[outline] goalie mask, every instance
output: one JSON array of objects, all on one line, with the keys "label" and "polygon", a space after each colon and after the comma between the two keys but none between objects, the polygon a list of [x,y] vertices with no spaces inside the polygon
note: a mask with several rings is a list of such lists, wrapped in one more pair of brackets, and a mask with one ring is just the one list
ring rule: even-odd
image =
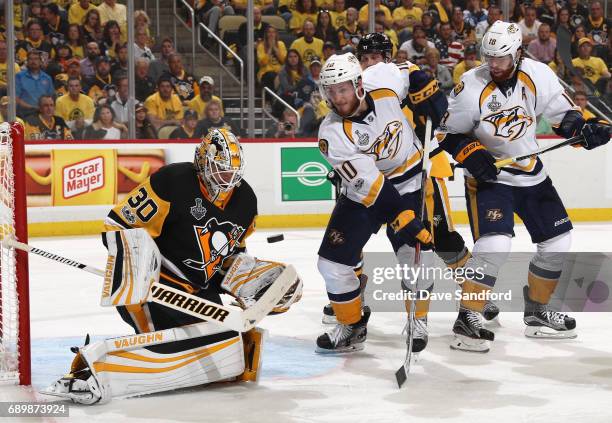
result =
[{"label": "goalie mask", "polygon": [[229,191],[239,184],[243,177],[244,167],[243,151],[235,135],[228,130],[223,128],[219,129],[211,129],[196,149],[194,162],[196,170],[200,179],[210,194],[215,195],[222,191]]}]

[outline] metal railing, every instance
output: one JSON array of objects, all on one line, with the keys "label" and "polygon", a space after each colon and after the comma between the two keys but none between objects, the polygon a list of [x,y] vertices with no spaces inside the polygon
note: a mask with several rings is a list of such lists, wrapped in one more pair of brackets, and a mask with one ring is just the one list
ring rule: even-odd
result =
[{"label": "metal railing", "polygon": [[[212,59],[216,61],[219,67],[229,75],[231,79],[232,79],[240,85],[240,126],[243,127],[244,104],[244,61],[211,30],[201,22],[198,24],[197,39],[198,37],[197,43]],[[201,30],[204,29],[208,35],[216,41],[219,47],[219,56],[215,57],[202,43]],[[234,75],[232,71],[223,64],[223,52],[229,52],[234,59],[237,60],[240,66],[240,77],[238,78]],[[221,95],[222,93],[222,80],[221,78]]]},{"label": "metal railing", "polygon": [[[596,113],[601,118],[608,120],[609,118],[607,115],[595,106],[588,100],[588,105],[590,109]],[[570,85],[566,83],[563,79],[558,76],[556,77],[565,90],[569,92],[573,95],[575,92],[574,88]],[[526,49],[523,49],[524,53],[530,58],[539,62],[537,58]],[[602,101],[602,105],[607,106]]]},{"label": "metal railing", "polygon": [[[192,42],[191,73],[195,73],[195,67],[196,35],[196,31],[192,28],[195,24],[195,12],[194,8],[187,3],[186,0],[180,0],[183,5],[189,10],[191,18],[191,27],[185,22],[177,12],[176,1],[173,1],[173,12],[175,19],[173,20],[174,26],[174,36],[175,44],[177,39],[176,34],[176,21],[178,20],[187,30],[191,32],[192,36]],[[157,6],[158,11],[160,6]]]},{"label": "metal railing", "polygon": [[262,88],[262,108],[261,106],[262,114],[262,137],[265,137],[266,128],[265,127],[265,118],[266,116],[272,119],[276,123],[278,123],[278,119],[275,118],[266,108],[266,91],[274,98],[285,106],[285,108],[291,110],[296,116],[297,120],[297,124],[296,133],[300,127],[301,119],[299,114],[297,110],[291,106],[284,100],[273,91],[267,87]]}]

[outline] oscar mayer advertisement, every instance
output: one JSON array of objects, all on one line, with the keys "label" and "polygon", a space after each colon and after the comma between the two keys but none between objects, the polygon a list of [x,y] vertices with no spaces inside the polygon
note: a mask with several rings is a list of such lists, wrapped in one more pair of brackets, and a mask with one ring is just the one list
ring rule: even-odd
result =
[{"label": "oscar mayer advertisement", "polygon": [[166,164],[164,150],[160,149],[97,149],[54,149],[49,151],[29,151],[26,156],[27,207],[50,206],[98,205],[115,203],[159,168]]}]

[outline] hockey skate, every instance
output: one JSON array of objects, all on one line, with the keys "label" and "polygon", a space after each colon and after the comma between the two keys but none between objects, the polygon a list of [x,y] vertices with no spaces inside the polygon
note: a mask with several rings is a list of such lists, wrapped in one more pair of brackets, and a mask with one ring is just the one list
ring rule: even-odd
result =
[{"label": "hockey skate", "polygon": [[[106,402],[107,400],[104,390],[102,390],[98,382],[91,372],[86,362],[83,358],[78,347],[72,347],[70,350],[76,354],[71,366],[70,372],[58,380],[48,387],[40,391],[41,394],[55,396],[69,399],[76,403],[88,405],[94,404],[98,402]],[[85,345],[89,344],[89,335],[86,336]]]},{"label": "hockey skate", "polygon": [[549,309],[548,305],[535,302],[530,299],[528,294],[529,290],[528,285],[523,288],[525,302],[524,323],[527,325],[525,329],[525,336],[533,338],[564,339],[572,339],[577,337],[575,331],[576,323],[575,319],[570,317],[565,314],[558,312]]},{"label": "hockey skate", "polygon": [[[427,318],[426,316],[418,319],[415,319],[415,323],[413,335],[412,353],[418,353],[422,351],[426,348],[428,341]],[[407,323],[402,333],[407,333],[409,323]],[[407,340],[408,343],[408,337]]]},{"label": "hockey skate", "polygon": [[[322,323],[325,324],[334,324],[334,325],[338,323],[334,312],[331,304],[326,304],[323,309]],[[364,302],[364,296],[365,288],[368,279],[367,275],[363,274],[359,276],[361,293],[362,299],[362,305]],[[371,309],[365,304],[363,308],[365,314],[366,310],[369,314]]]},{"label": "hockey skate", "polygon": [[317,346],[315,352],[323,354],[337,354],[355,352],[363,349],[367,334],[367,323],[370,315],[370,311],[364,307],[361,320],[353,324],[347,325],[339,323],[330,331],[322,335],[317,338]]},{"label": "hockey skate", "polygon": [[450,345],[451,349],[484,353],[488,352],[490,348],[490,341],[494,341],[494,333],[484,328],[483,329],[481,314],[465,308],[461,308],[458,316],[453,327],[453,331],[455,335]]}]

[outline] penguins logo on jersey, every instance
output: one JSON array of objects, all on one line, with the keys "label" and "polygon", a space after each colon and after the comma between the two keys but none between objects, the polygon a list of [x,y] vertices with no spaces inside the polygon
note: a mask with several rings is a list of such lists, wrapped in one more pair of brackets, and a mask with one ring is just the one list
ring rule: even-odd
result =
[{"label": "penguins logo on jersey", "polygon": [[495,131],[494,135],[508,139],[508,141],[512,141],[523,136],[526,132],[527,128],[533,123],[534,119],[528,115],[524,108],[520,106],[515,106],[510,109],[505,109],[491,114],[483,118],[484,121],[490,123],[495,127]]},{"label": "penguins logo on jersey", "polygon": [[202,257],[200,261],[189,259],[183,260],[184,264],[189,267],[204,272],[204,282],[208,281],[221,267],[223,262],[232,252],[239,242],[240,237],[244,232],[244,228],[227,221],[219,223],[216,218],[211,218],[202,226],[193,226]]},{"label": "penguins logo on jersey", "polygon": [[394,158],[401,146],[402,124],[400,121],[393,121],[388,123],[383,132],[374,142],[371,147],[367,150],[367,154],[373,155],[377,161],[379,160],[390,159]]}]

